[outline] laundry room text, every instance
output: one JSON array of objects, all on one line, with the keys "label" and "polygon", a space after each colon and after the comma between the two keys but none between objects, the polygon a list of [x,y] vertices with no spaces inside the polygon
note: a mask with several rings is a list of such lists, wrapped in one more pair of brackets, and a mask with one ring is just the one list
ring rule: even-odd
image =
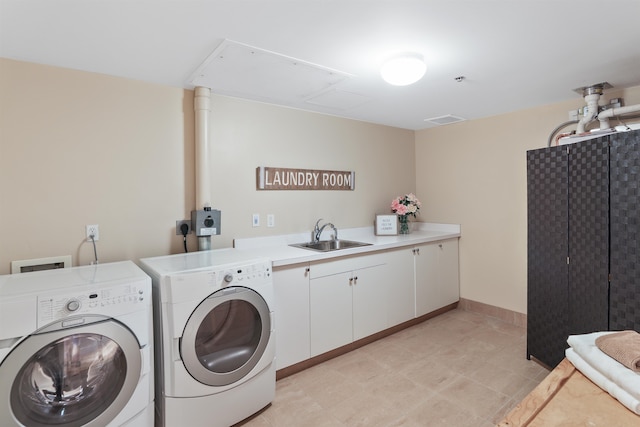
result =
[{"label": "laundry room text", "polygon": [[256,169],[256,181],[258,190],[354,190],[355,186],[355,171],[342,171],[320,170],[299,169],[268,167],[261,166]]}]

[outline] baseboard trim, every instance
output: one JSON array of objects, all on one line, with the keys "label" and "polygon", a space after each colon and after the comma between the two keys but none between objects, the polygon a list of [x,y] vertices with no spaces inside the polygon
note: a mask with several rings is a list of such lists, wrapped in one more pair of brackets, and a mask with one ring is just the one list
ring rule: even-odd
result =
[{"label": "baseboard trim", "polygon": [[495,306],[471,300],[460,298],[458,308],[459,308],[465,311],[473,312],[496,318],[510,324],[520,327],[526,328],[527,324],[527,315],[525,314]]}]

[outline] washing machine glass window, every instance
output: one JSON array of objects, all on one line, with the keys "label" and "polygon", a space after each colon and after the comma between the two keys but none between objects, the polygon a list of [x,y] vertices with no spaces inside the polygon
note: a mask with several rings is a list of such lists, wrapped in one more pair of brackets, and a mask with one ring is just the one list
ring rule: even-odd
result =
[{"label": "washing machine glass window", "polygon": [[203,301],[194,311],[186,325],[180,347],[184,364],[189,373],[198,381],[208,385],[221,386],[235,383],[247,375],[260,360],[265,350],[270,334],[271,329],[269,308],[263,298],[254,290],[242,287],[229,287],[215,293]]},{"label": "washing machine glass window", "polygon": [[55,424],[67,424],[86,417],[92,413],[101,412],[115,400],[124,380],[118,373],[126,370],[126,360],[121,348],[112,340],[101,335],[91,334],[75,334],[56,341],[40,350],[30,358],[20,371],[14,383],[12,396],[12,407],[23,423],[27,424],[30,419],[44,424],[50,422],[54,413]]},{"label": "washing machine glass window", "polygon": [[91,332],[82,331],[89,326],[33,334],[11,352],[2,363],[2,369],[16,372],[13,383],[1,386],[0,395],[3,399],[8,392],[8,399],[12,414],[21,424],[31,426],[72,426],[105,425],[118,414],[131,397],[137,382],[136,375],[124,375],[130,372],[140,372],[141,360],[138,342],[126,327],[113,320],[97,325],[90,325]]}]

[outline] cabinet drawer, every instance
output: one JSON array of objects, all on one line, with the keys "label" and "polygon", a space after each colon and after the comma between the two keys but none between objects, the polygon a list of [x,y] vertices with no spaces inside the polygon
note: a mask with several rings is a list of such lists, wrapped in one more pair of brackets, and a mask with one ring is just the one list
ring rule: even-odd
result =
[{"label": "cabinet drawer", "polygon": [[310,268],[310,278],[313,279],[342,273],[365,268],[386,264],[385,255],[381,252],[372,254],[348,256],[329,261],[319,261],[311,263]]}]

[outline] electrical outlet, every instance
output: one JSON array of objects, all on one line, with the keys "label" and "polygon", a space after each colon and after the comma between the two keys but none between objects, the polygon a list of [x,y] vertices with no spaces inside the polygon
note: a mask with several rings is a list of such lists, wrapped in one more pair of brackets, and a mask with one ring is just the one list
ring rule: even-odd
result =
[{"label": "electrical outlet", "polygon": [[274,227],[275,225],[275,218],[274,214],[268,214],[267,217],[267,227]]},{"label": "electrical outlet", "polygon": [[181,228],[183,224],[187,224],[187,234],[191,234],[192,232],[192,224],[191,220],[177,220],[176,223],[176,235],[182,236],[183,234]]},{"label": "electrical outlet", "polygon": [[94,241],[98,241],[99,239],[99,226],[96,224],[92,225],[86,225],[86,235],[87,241],[92,241],[91,235],[92,236]]},{"label": "electrical outlet", "polygon": [[258,214],[253,214],[252,221],[252,226],[255,227],[259,227],[260,225],[260,215]]},{"label": "electrical outlet", "polygon": [[204,237],[221,234],[221,210],[210,209],[204,209],[191,211],[191,227],[197,237]]}]

